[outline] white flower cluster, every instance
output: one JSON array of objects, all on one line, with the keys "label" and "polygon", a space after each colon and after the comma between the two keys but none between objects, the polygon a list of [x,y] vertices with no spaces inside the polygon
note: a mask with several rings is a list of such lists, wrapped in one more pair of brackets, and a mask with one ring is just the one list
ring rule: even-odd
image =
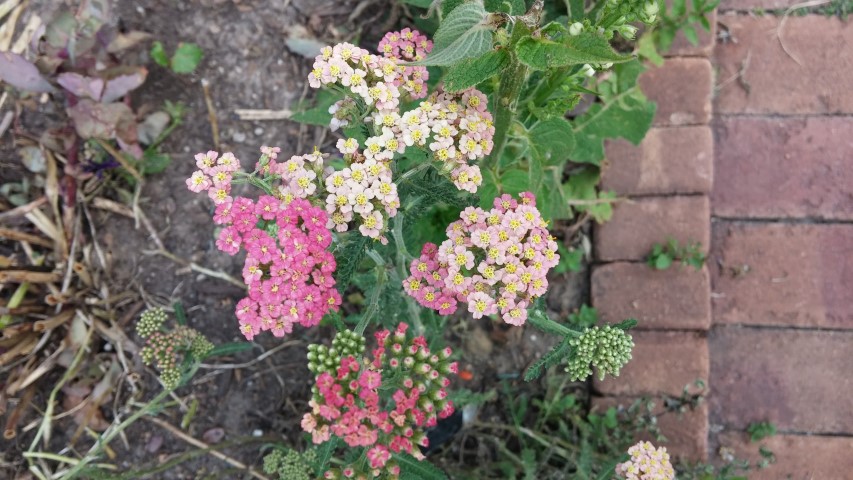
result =
[{"label": "white flower cluster", "polygon": [[360,233],[365,236],[380,240],[383,244],[388,242],[383,233],[387,224],[387,219],[395,216],[400,205],[396,184],[392,180],[392,172],[386,163],[367,158],[363,163],[354,163],[340,171],[333,172],[325,178],[325,186],[328,193],[326,200],[326,209],[329,214],[328,228],[341,232],[348,230],[348,224],[358,216]]}]

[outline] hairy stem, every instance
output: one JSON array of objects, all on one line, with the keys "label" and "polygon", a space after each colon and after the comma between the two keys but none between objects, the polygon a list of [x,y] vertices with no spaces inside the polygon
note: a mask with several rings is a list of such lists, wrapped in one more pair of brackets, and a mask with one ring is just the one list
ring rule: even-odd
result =
[{"label": "hairy stem", "polygon": [[484,161],[484,167],[493,168],[498,164],[508,139],[508,134],[516,116],[519,96],[528,74],[528,68],[519,61],[513,53],[509,65],[502,76],[498,90],[495,108],[495,133],[493,138],[494,144],[492,152]]}]

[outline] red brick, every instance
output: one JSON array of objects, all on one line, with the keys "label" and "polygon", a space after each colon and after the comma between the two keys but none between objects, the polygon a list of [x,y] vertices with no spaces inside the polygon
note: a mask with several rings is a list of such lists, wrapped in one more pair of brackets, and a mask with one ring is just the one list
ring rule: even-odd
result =
[{"label": "red brick", "polygon": [[[786,9],[803,1],[801,0],[722,0],[719,6],[719,11],[729,11],[733,10],[738,11],[771,10],[775,10]],[[724,22],[728,16],[723,18]]]},{"label": "red brick", "polygon": [[649,70],[640,75],[639,84],[644,94],[651,100],[657,103],[657,110],[653,124],[657,126],[674,126],[707,124],[711,117],[711,95],[713,87],[713,74],[710,62],[703,58],[670,58],[660,67],[649,66]]},{"label": "red brick", "polygon": [[698,41],[697,45],[691,44],[684,35],[683,30],[679,30],[669,50],[664,53],[665,57],[680,56],[700,56],[707,57],[711,55],[715,45],[716,37],[717,10],[715,10],[707,15],[708,20],[710,24],[710,30],[706,30],[699,24],[695,25]]},{"label": "red brick", "polygon": [[717,142],[715,164],[716,175],[711,203],[716,216],[745,218],[813,218],[853,220],[853,196],[850,188],[853,184],[853,118],[846,117],[774,118],[723,117],[714,123]]},{"label": "red brick", "polygon": [[672,197],[649,197],[637,198],[615,205],[612,220],[596,226],[594,238],[594,250],[597,258],[602,261],[629,260],[641,260],[646,258],[656,243],[664,243],[671,237],[683,244],[699,242],[707,249],[710,239],[710,210],[708,198],[704,196],[674,196]]},{"label": "red brick", "polygon": [[711,393],[709,400],[713,422],[743,431],[750,423],[766,421],[776,424],[779,430],[809,433],[838,433],[853,432],[853,380],[849,371],[853,349],[853,332],[833,331],[818,331],[726,327],[713,330],[709,340],[711,355]]},{"label": "red brick", "polygon": [[711,256],[713,295],[714,323],[853,329],[853,229],[853,225],[760,224],[721,222],[714,224],[713,250]]},{"label": "red brick", "polygon": [[676,265],[667,270],[658,271],[645,264],[631,263],[613,263],[595,267],[591,279],[591,294],[593,305],[598,311],[601,319],[607,322],[614,323],[630,318],[635,318],[639,321],[638,328],[649,329],[688,329],[707,330],[711,323],[710,290],[709,274],[706,268],[697,271],[691,267]]},{"label": "red brick", "polygon": [[[650,413],[656,416],[661,433],[666,437],[667,442],[660,442],[647,433],[634,438],[638,441],[643,440],[652,442],[657,446],[665,446],[668,452],[673,458],[696,462],[707,462],[708,438],[709,427],[707,406],[704,402],[696,408],[684,412],[666,411],[662,397],[653,399],[655,406]],[[637,399],[628,397],[592,397],[592,411],[602,413],[606,412],[610,407],[615,407],[618,411],[623,411],[631,406]],[[646,413],[645,405],[640,412]]]},{"label": "red brick", "polygon": [[719,69],[717,76],[719,87],[715,103],[715,113],[794,114],[825,113],[853,113],[853,91],[850,87],[850,74],[853,66],[853,22],[842,22],[839,18],[820,15],[810,15],[801,17],[792,16],[787,19],[783,29],[779,29],[782,17],[772,16],[755,17],[739,16],[725,17],[724,22],[733,41],[718,44],[714,51],[715,62]]},{"label": "red brick", "polygon": [[749,480],[809,479],[820,480],[843,479],[850,478],[853,467],[853,437],[837,437],[794,435],[778,435],[753,443],[749,441],[748,435],[741,433],[727,433],[719,435],[720,446],[733,449],[736,458],[749,460],[754,464],[762,460],[758,450],[761,445],[774,453],[777,461],[765,469],[752,470],[748,474]]},{"label": "red brick", "polygon": [[707,341],[704,335],[696,332],[632,331],[635,345],[632,359],[622,370],[619,377],[611,377],[601,380],[596,376],[594,380],[594,390],[605,395],[614,395],[635,396],[664,394],[674,396],[680,396],[686,386],[692,387],[697,380],[707,381],[709,374],[709,362]]},{"label": "red brick", "polygon": [[651,128],[640,145],[636,146],[625,140],[607,140],[605,147],[607,161],[602,176],[602,188],[615,191],[621,195],[666,194],[681,193],[707,193],[711,192],[713,163],[714,155],[713,136],[710,128],[705,126],[690,126],[669,128]]}]

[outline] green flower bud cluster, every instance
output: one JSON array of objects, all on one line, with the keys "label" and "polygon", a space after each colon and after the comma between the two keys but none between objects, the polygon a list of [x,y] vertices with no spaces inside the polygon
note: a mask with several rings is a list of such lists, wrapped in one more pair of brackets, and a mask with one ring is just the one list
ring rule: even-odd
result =
[{"label": "green flower bud cluster", "polygon": [[348,356],[359,358],[365,350],[366,341],[364,337],[348,330],[344,330],[337,333],[333,339],[331,348],[318,344],[312,344],[308,346],[308,369],[317,376],[325,372],[330,372],[333,376],[340,365],[341,359]]},{"label": "green flower bud cluster", "polygon": [[614,26],[628,23],[639,22],[650,24],[656,20],[659,10],[659,6],[656,0],[608,0],[607,5],[607,13],[620,16],[616,21]]},{"label": "green flower bud cluster", "polygon": [[277,475],[284,480],[311,480],[314,478],[312,465],[316,462],[317,456],[316,449],[312,448],[300,454],[296,450],[288,449],[276,449],[264,457],[264,463],[263,468],[265,473],[272,475]]},{"label": "green flower bud cluster", "polygon": [[198,331],[185,326],[179,326],[170,331],[163,330],[167,315],[160,307],[146,311],[142,314],[137,324],[137,332],[141,337],[146,338],[146,342],[140,353],[143,361],[146,365],[154,364],[159,371],[161,380],[167,388],[175,388],[179,385],[182,375],[181,366],[187,353],[196,359],[204,358],[215,346]]},{"label": "green flower bud cluster", "polygon": [[632,338],[628,333],[621,329],[609,325],[602,328],[598,327],[590,327],[579,337],[570,340],[572,351],[566,370],[573,381],[582,380],[593,374],[592,367],[596,367],[602,380],[608,374],[618,377],[620,369],[632,358],[631,352],[634,345]]},{"label": "green flower bud cluster", "polygon": [[142,313],[136,327],[137,333],[141,338],[147,338],[155,332],[160,331],[167,318],[165,311],[161,308],[150,309]]}]

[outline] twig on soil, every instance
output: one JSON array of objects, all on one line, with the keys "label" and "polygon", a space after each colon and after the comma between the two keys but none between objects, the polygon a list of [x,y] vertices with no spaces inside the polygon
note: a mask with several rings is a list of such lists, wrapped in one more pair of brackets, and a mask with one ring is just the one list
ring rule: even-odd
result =
[{"label": "twig on soil", "polygon": [[293,112],[288,109],[277,110],[261,109],[238,109],[234,111],[240,120],[249,121],[281,120],[290,118]]},{"label": "twig on soil", "polygon": [[270,480],[252,468],[237,460],[225,454],[214,449],[209,445],[193,437],[186,434],[177,428],[167,422],[155,417],[146,417],[146,419],[166,430],[179,439],[196,447],[207,451],[213,456],[222,460],[239,469],[246,470],[252,476],[260,480]]},{"label": "twig on soil", "polygon": [[251,361],[239,364],[228,363],[224,364],[209,364],[201,363],[198,368],[211,369],[237,369],[250,367],[262,361],[282,349],[291,346],[303,344],[298,340],[291,340],[282,343],[270,350],[260,355]]},{"label": "twig on soil", "polygon": [[9,219],[25,215],[30,212],[47,202],[47,198],[43,196],[29,203],[4,212],[0,213],[0,222]]},{"label": "twig on soil", "polygon": [[31,386],[26,389],[15,409],[8,415],[3,436],[5,440],[10,440],[16,437],[17,433],[17,425],[22,415],[30,405],[35,392],[34,386]]},{"label": "twig on soil", "polygon": [[209,81],[203,78],[201,81],[205,101],[208,112],[208,117],[211,128],[212,135],[215,148],[218,152],[220,149],[220,141],[218,121],[210,93]]},{"label": "twig on soil", "polygon": [[0,136],[1,138],[11,124],[14,116],[13,112],[9,111],[4,116],[2,120],[0,120]]},{"label": "twig on soil", "polygon": [[16,230],[4,228],[0,228],[0,238],[4,238],[16,241],[22,241],[46,247],[53,247],[53,243],[47,239],[38,236],[20,232]]},{"label": "twig on soil", "polygon": [[160,249],[158,250],[144,250],[142,253],[150,255],[160,255],[166,257],[174,262],[189,268],[197,272],[214,278],[218,278],[226,281],[242,289],[246,288],[246,284],[224,272],[211,270],[201,266],[195,263],[181,258],[164,249]]}]

